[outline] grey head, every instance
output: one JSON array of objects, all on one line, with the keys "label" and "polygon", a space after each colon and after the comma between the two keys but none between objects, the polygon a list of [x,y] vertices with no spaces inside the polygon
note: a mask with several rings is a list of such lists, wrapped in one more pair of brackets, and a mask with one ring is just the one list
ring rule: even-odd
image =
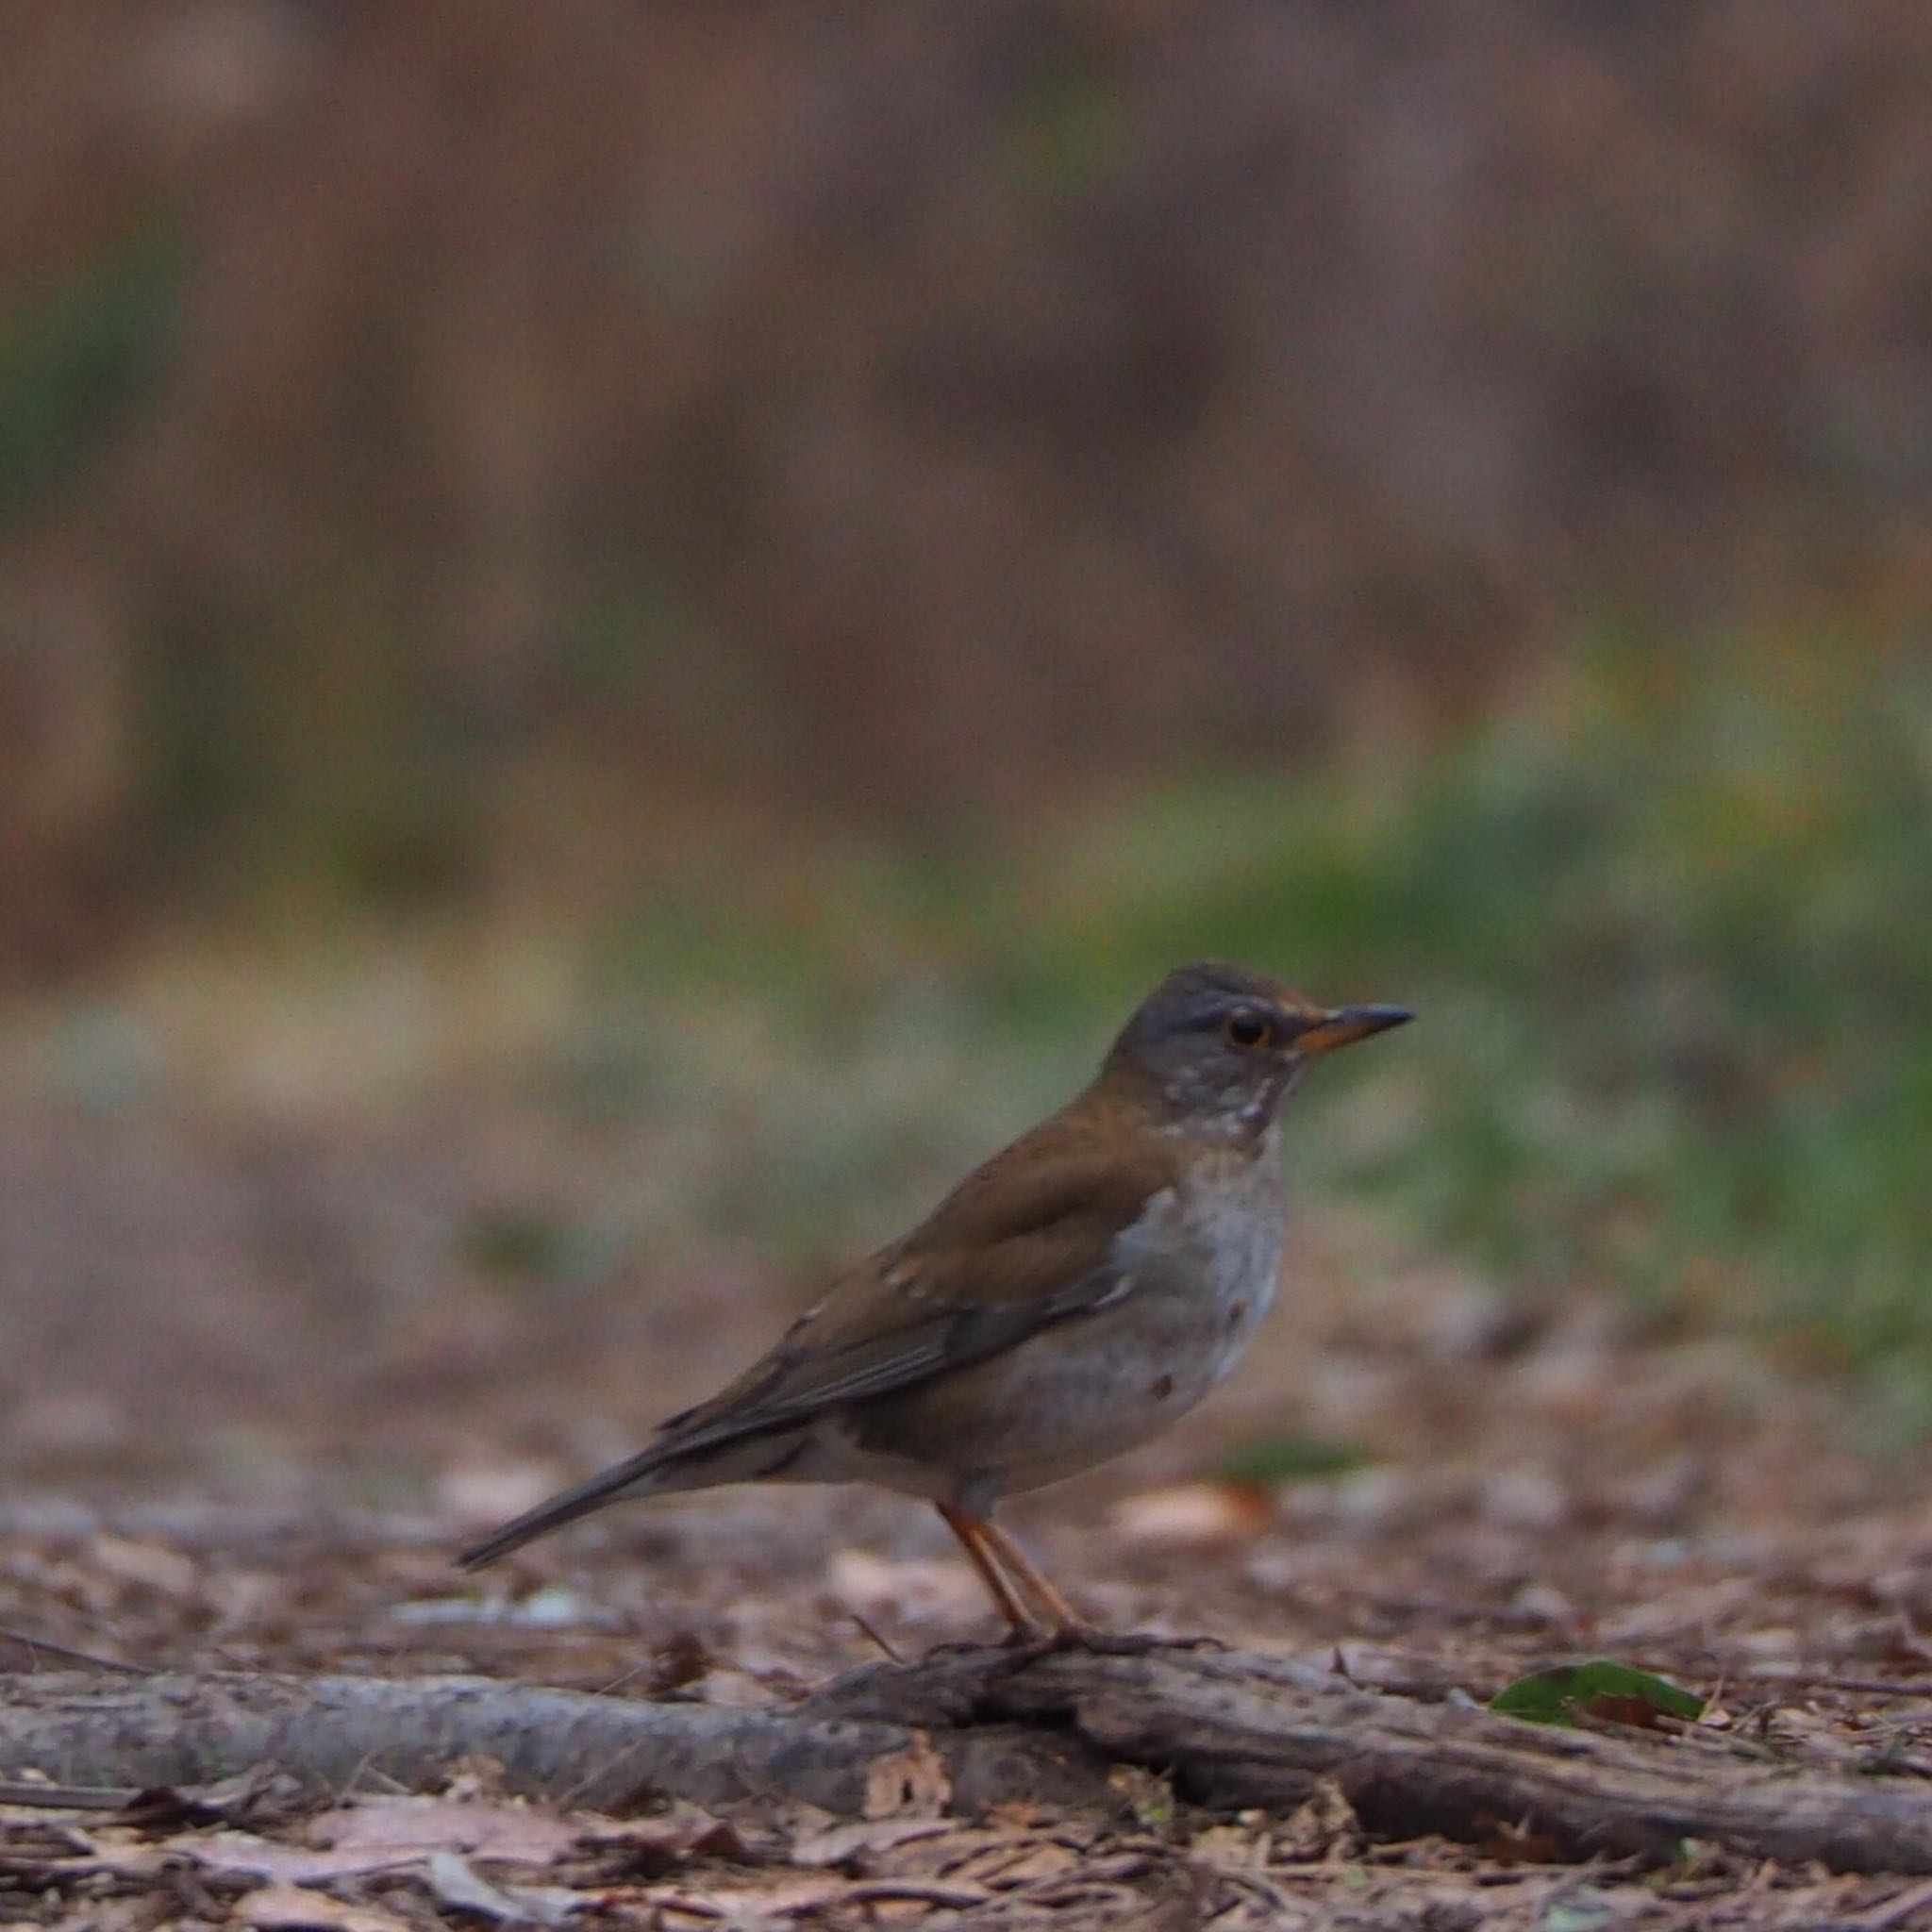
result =
[{"label": "grey head", "polygon": [[1117,1038],[1102,1069],[1102,1082],[1130,1082],[1173,1116],[1208,1128],[1253,1134],[1266,1127],[1307,1064],[1323,1054],[1400,1024],[1413,1016],[1401,1007],[1372,1005],[1327,1008],[1311,1001],[1267,974],[1229,963],[1208,961],[1184,966],[1172,972],[1146,996]]}]

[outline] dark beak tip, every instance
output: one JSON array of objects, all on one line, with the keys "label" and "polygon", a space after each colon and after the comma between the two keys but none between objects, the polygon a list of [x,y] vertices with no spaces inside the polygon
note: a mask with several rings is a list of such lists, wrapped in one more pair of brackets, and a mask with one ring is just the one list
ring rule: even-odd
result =
[{"label": "dark beak tip", "polygon": [[1363,1040],[1408,1022],[1414,1017],[1409,1009],[1387,1005],[1363,1005],[1338,1008],[1320,1019],[1300,1037],[1303,1051],[1321,1053]]}]

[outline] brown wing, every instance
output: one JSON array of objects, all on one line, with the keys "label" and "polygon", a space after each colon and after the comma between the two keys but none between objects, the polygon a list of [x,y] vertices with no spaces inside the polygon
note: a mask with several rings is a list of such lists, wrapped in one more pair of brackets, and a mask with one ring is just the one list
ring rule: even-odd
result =
[{"label": "brown wing", "polygon": [[774,1349],[717,1397],[667,1422],[656,1446],[680,1451],[790,1424],[825,1408],[904,1388],[937,1374],[983,1361],[1045,1327],[1091,1311],[1129,1291],[1114,1260],[1116,1237],[1139,1218],[1149,1196],[1173,1178],[1173,1157],[1160,1142],[1143,1163],[1122,1160],[1119,1142],[1079,1116],[1063,1115],[1037,1129],[968,1177],[918,1229],[842,1277],[819,1305],[798,1319]]}]

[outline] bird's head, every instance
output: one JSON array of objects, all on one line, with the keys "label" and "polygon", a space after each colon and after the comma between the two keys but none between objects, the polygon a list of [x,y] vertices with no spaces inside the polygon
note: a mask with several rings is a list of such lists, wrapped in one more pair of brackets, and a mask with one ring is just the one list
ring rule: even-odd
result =
[{"label": "bird's head", "polygon": [[1231,964],[1203,961],[1170,973],[1141,1004],[1112,1045],[1102,1076],[1132,1082],[1156,1096],[1163,1111],[1183,1122],[1213,1129],[1253,1132],[1266,1126],[1306,1067],[1317,1057],[1409,1021],[1408,1010],[1382,1004],[1328,1008],[1313,1003],[1270,976]]}]

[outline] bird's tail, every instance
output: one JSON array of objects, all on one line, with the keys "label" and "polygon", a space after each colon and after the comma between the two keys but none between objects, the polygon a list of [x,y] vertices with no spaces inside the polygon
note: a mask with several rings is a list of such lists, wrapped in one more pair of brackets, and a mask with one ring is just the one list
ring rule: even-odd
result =
[{"label": "bird's tail", "polygon": [[459,1555],[457,1561],[465,1569],[482,1568],[529,1542],[628,1495],[642,1495],[672,1485],[661,1479],[671,1474],[678,1457],[657,1445],[607,1469],[512,1519]]},{"label": "bird's tail", "polygon": [[746,1480],[769,1479],[789,1472],[798,1459],[798,1431],[758,1438],[691,1442],[665,1439],[525,1512],[460,1553],[457,1560],[465,1569],[482,1568],[529,1542],[615,1502]]}]

